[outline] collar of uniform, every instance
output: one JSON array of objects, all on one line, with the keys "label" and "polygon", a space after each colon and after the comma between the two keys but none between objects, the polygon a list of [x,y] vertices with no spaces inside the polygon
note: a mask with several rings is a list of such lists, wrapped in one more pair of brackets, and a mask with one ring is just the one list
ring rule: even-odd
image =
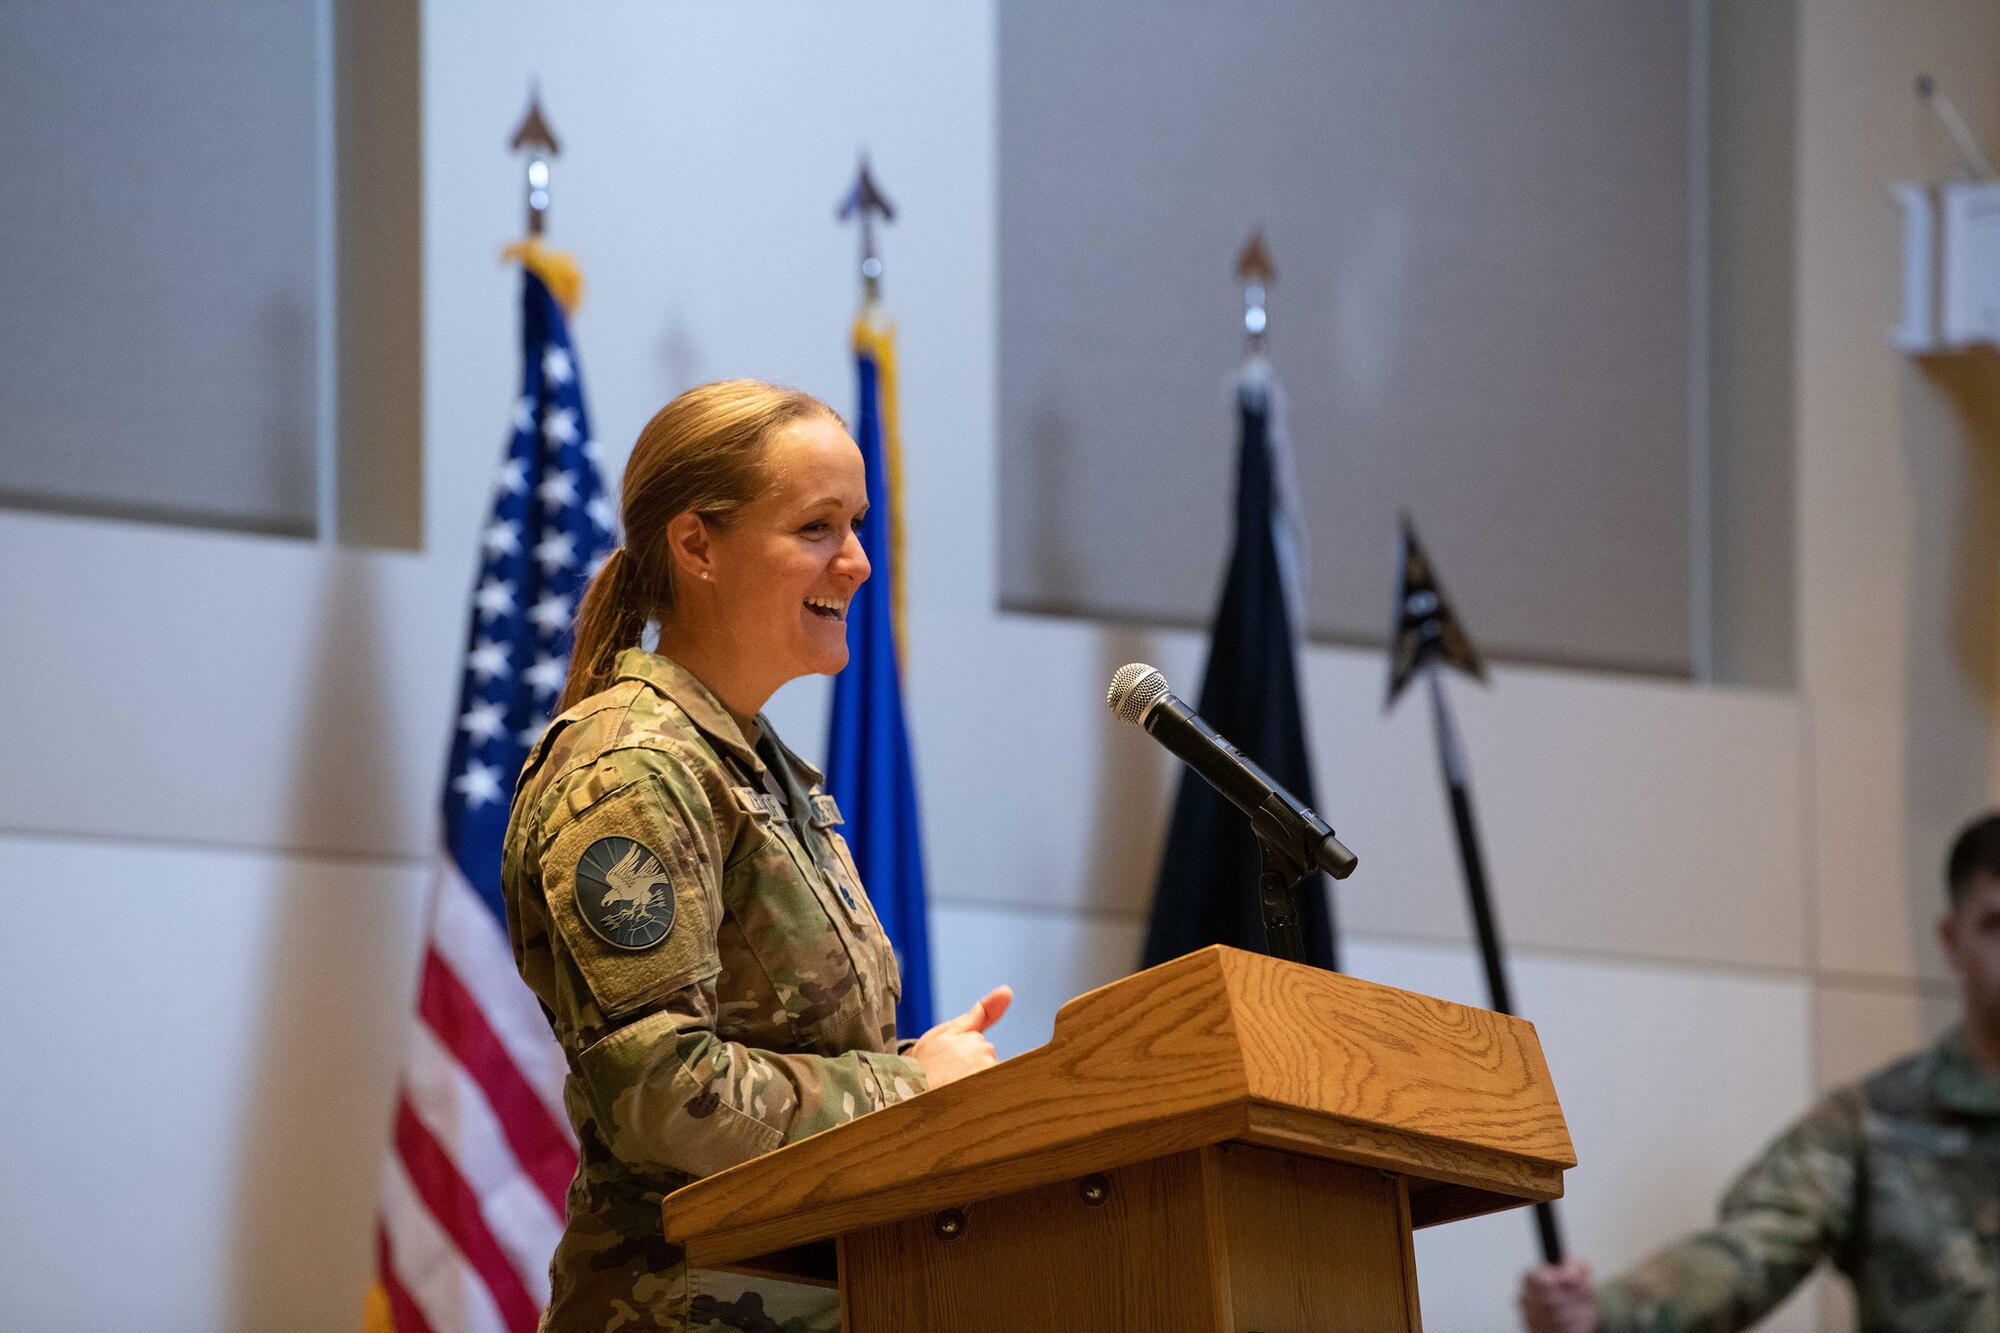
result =
[{"label": "collar of uniform", "polygon": [[761,762],[722,702],[694,675],[669,658],[638,648],[629,648],[620,652],[616,660],[616,678],[639,681],[663,695],[681,709],[700,729],[737,759],[755,770],[763,768]]},{"label": "collar of uniform", "polygon": [[1936,1058],[1931,1080],[1932,1097],[1941,1107],[1957,1113],[1983,1117],[2000,1117],[2000,1082],[1975,1060],[1965,1045],[1961,1032],[1954,1027],[1934,1047]]},{"label": "collar of uniform", "polygon": [[809,788],[823,786],[825,779],[823,772],[791,750],[776,734],[766,717],[760,713],[755,720],[763,736],[770,739],[775,749],[806,778],[805,786]]}]

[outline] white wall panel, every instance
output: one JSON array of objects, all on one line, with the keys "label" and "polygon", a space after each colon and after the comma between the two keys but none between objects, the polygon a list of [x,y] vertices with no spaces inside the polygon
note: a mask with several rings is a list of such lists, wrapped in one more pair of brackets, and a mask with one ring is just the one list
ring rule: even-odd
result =
[{"label": "white wall panel", "polygon": [[[1591,963],[1516,953],[1512,972],[1520,1008],[1536,1024],[1580,1161],[1568,1175],[1560,1215],[1569,1249],[1607,1277],[1679,1235],[1707,1223],[1727,1182],[1810,1102],[1808,992],[1805,981],[1702,971]],[[1421,1231],[1416,1252],[1426,1328],[1431,1333],[1484,1333],[1515,1326],[1514,1304],[1521,1272],[1539,1259],[1531,1217],[1524,1210]],[[1471,952],[1357,939],[1349,942],[1351,971],[1370,979],[1475,1005],[1486,1002],[1475,956]],[[1796,1331],[1811,1328],[1812,1302],[1804,1293],[1763,1329]]]},{"label": "white wall panel", "polygon": [[999,122],[1003,586],[1009,606],[1203,625],[1228,547],[1233,432],[1223,418],[1223,384],[1240,353],[1241,288],[1230,265],[1253,226],[1267,230],[1278,274],[1270,296],[1272,358],[1288,386],[1313,576],[1302,600],[1315,632],[1378,642],[1386,629],[1383,569],[1399,508],[1413,508],[1494,650],[1543,661],[1613,663],[1685,676],[1689,660],[1690,320],[1698,309],[1699,257],[1688,228],[1694,169],[1690,3],[1496,0],[1465,6],[1262,2],[1252,9],[1158,0],[1016,0],[1000,7]]},{"label": "white wall panel", "polygon": [[376,1167],[387,1138],[392,1087],[410,1008],[425,868],[9,836],[0,843],[0,1070],[0,1329],[210,1333],[222,1329],[352,1330],[370,1269]]},{"label": "white wall panel", "polygon": [[[1490,689],[1455,681],[1451,687],[1465,733],[1502,921],[1517,944],[1706,962],[1798,968],[1805,960],[1802,758],[1798,704],[1781,696],[1528,669],[1499,670]],[[1149,904],[1177,769],[1148,737],[1115,723],[1103,706],[1103,685],[1124,661],[1151,660],[1190,702],[1197,698],[1206,647],[1201,636],[1024,617],[982,618],[920,610],[913,620],[920,663],[913,713],[937,895],[1136,914]],[[1307,708],[1321,809],[1361,858],[1361,868],[1338,892],[1345,919],[1364,931],[1465,939],[1465,907],[1424,699],[1409,697],[1386,719],[1380,711],[1386,664],[1376,653],[1317,646],[1306,653]]]},{"label": "white wall panel", "polygon": [[1003,1060],[1046,1043],[1051,1037],[1057,1010],[1071,999],[1135,970],[1143,937],[1143,922],[1135,918],[1081,917],[1068,913],[944,904],[933,912],[933,959],[940,1020],[963,1012],[998,984],[1010,984],[1016,997],[1006,1017],[988,1033]]}]

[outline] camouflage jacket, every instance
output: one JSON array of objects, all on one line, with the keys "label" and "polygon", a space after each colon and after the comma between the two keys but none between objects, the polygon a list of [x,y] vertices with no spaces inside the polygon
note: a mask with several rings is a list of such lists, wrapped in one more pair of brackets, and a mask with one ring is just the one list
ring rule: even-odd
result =
[{"label": "camouflage jacket", "polygon": [[1831,1260],[1854,1284],[1861,1328],[1869,1333],[2000,1332],[2000,1084],[1976,1064],[1955,1031],[1930,1048],[1830,1094],[1787,1131],[1734,1183],[1722,1202],[1718,1226],[1672,1245],[1598,1291],[1602,1329],[1618,1332],[1707,1333],[1747,1328],[1781,1301],[1823,1259]]},{"label": "camouflage jacket", "polygon": [[768,768],[714,695],[673,661],[635,649],[620,655],[616,683],[556,718],[528,758],[514,798],[503,876],[516,965],[539,1000],[569,1061],[564,1101],[581,1143],[581,1162],[569,1193],[567,1226],[552,1264],[552,1303],[545,1327],[556,1331],[736,1329],[765,1333],[835,1327],[831,1292],[686,1269],[680,1249],[664,1241],[660,1200],[674,1188],[924,1090],[921,1066],[897,1052],[894,1014],[900,986],[894,956],[862,888],[819,774],[772,739]]}]

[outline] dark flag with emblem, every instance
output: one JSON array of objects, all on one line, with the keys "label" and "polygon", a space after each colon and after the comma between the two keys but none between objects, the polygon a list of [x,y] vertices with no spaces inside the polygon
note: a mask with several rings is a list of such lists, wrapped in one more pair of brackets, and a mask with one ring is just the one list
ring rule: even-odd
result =
[{"label": "dark flag with emblem", "polygon": [[[543,730],[566,677],[575,611],[583,586],[612,544],[613,511],[605,494],[563,309],[552,288],[574,297],[577,276],[564,259],[531,242],[512,251],[522,259],[523,386],[483,541],[442,806],[444,843],[433,894],[414,1025],[382,1180],[375,1286],[365,1320],[369,1333],[446,1333],[490,1329],[532,1333],[549,1296],[549,1263],[564,1224],[565,1198],[578,1155],[561,1098],[566,1063],[534,998],[516,972],[501,897],[501,858],[513,787],[529,749]],[[612,855],[601,871],[614,890],[628,869]],[[665,933],[656,922],[639,922],[635,944]]]},{"label": "dark flag with emblem", "polygon": [[1485,677],[1483,663],[1443,596],[1429,560],[1418,541],[1407,514],[1402,518],[1398,587],[1392,614],[1388,700],[1390,707],[1419,670],[1434,661],[1453,666],[1482,681]]},{"label": "dark flag with emblem", "polygon": [[[1492,1007],[1502,1013],[1515,1014],[1496,917],[1488,885],[1481,844],[1471,798],[1469,771],[1444,687],[1442,670],[1452,666],[1483,682],[1484,666],[1447,600],[1431,562],[1419,542],[1408,515],[1402,518],[1396,590],[1392,611],[1387,707],[1392,707],[1403,689],[1420,674],[1425,676],[1431,700],[1437,750]],[[1553,1206],[1544,1202],[1534,1207],[1540,1243],[1549,1264],[1562,1261],[1562,1245]]]},{"label": "dark flag with emblem", "polygon": [[[1247,364],[1235,388],[1240,431],[1234,542],[1197,709],[1206,722],[1308,806],[1315,804],[1297,668],[1300,598],[1296,535],[1288,505],[1288,442],[1283,432],[1282,394],[1262,357]],[[1144,961],[1149,966],[1214,943],[1263,952],[1266,944],[1258,887],[1260,854],[1251,821],[1191,770],[1181,776],[1146,939]],[[1337,968],[1338,956],[1331,900],[1323,876],[1313,875],[1299,893],[1308,960],[1319,967]]]}]

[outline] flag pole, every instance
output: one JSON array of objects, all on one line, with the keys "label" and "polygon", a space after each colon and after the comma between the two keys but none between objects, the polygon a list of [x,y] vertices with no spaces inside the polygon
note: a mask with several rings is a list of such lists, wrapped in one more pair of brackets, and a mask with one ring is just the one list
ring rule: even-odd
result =
[{"label": "flag pole", "polygon": [[[1392,708],[1401,690],[1422,674],[1430,699],[1435,745],[1492,1009],[1511,1016],[1515,1010],[1472,797],[1469,768],[1442,677],[1446,666],[1456,667],[1477,679],[1484,679],[1483,663],[1446,601],[1426,554],[1419,544],[1408,515],[1403,516],[1401,556],[1390,643],[1391,669],[1388,703]],[[1535,1204],[1535,1219],[1542,1256],[1550,1265],[1562,1262],[1564,1251],[1557,1217],[1552,1203]]]},{"label": "flag pole", "polygon": [[[1425,668],[1432,710],[1437,751],[1453,822],[1456,841],[1492,1008],[1508,1015],[1516,1013],[1488,883],[1483,853],[1472,802],[1469,774],[1443,682],[1441,665],[1436,660]],[[1535,1220],[1544,1260],[1552,1265],[1562,1262],[1564,1252],[1554,1206],[1547,1202],[1534,1204]]]},{"label": "flag pole", "polygon": [[895,950],[904,990],[896,1012],[898,1032],[921,1033],[932,1025],[932,978],[918,797],[905,692],[910,655],[907,630],[903,476],[897,408],[895,327],[881,305],[882,262],[874,223],[894,220],[896,211],[875,180],[864,151],[852,184],[834,210],[838,221],[858,220],[861,299],[852,330],[858,400],[852,430],[864,462],[872,516],[859,538],[876,573],[857,592],[848,612],[849,664],[835,678],[827,742],[826,787],[831,797],[849,804],[845,835],[879,919]]},{"label": "flag pole", "polygon": [[525,154],[526,222],[529,237],[538,239],[544,234],[550,199],[550,160],[560,155],[560,146],[541,109],[538,84],[531,87],[530,104],[510,143],[513,151]]},{"label": "flag pole", "polygon": [[[511,1265],[547,1267],[578,1161],[574,1132],[563,1112],[564,1060],[509,950],[501,868],[513,783],[556,708],[573,654],[573,613],[590,578],[615,542],[615,521],[591,434],[568,316],[581,296],[581,277],[573,260],[543,245],[551,160],[559,150],[536,96],[509,145],[527,156],[527,237],[504,252],[521,263],[520,388],[483,534],[440,807],[441,839],[425,928],[421,993],[399,1081],[386,1181],[413,1180],[413,1161],[461,1182],[470,1218],[508,1217],[518,1252],[495,1269],[479,1253],[488,1232],[444,1228],[407,1186],[386,1185],[377,1212],[374,1282],[364,1299],[363,1333],[459,1329],[468,1293],[513,1328],[533,1327],[542,1303]],[[433,1134],[427,1124],[481,1124],[503,1148],[496,1162],[473,1140]],[[485,1071],[478,1080],[464,1077],[475,1061]]]},{"label": "flag pole", "polygon": [[859,269],[862,276],[864,309],[874,308],[880,301],[880,281],[884,268],[876,249],[874,223],[877,216],[888,222],[895,219],[894,208],[873,179],[865,151],[861,156],[856,178],[849,192],[838,206],[836,216],[842,222],[858,216],[860,254]]},{"label": "flag pole", "polygon": [[541,107],[538,85],[532,85],[529,106],[508,144],[512,151],[523,156],[526,221],[526,237],[505,249],[504,259],[521,263],[541,279],[566,313],[573,313],[581,303],[582,285],[581,271],[570,257],[543,244],[551,198],[551,163],[562,151]]},{"label": "flag pole", "polygon": [[[1244,356],[1237,389],[1266,414],[1265,448],[1270,458],[1274,542],[1278,547],[1281,570],[1286,558],[1280,533],[1283,508],[1276,453],[1270,446],[1268,418],[1273,403],[1266,352],[1268,328],[1267,289],[1277,277],[1261,226],[1253,231],[1237,257],[1236,274],[1243,287]],[[1311,963],[1302,911],[1302,894],[1324,890],[1318,872],[1291,851],[1267,837],[1261,827],[1258,831],[1258,896],[1268,955],[1301,964]],[[1287,577],[1286,599],[1291,616],[1299,614],[1296,591]],[[1331,946],[1328,968],[1338,970],[1337,943]]]}]

